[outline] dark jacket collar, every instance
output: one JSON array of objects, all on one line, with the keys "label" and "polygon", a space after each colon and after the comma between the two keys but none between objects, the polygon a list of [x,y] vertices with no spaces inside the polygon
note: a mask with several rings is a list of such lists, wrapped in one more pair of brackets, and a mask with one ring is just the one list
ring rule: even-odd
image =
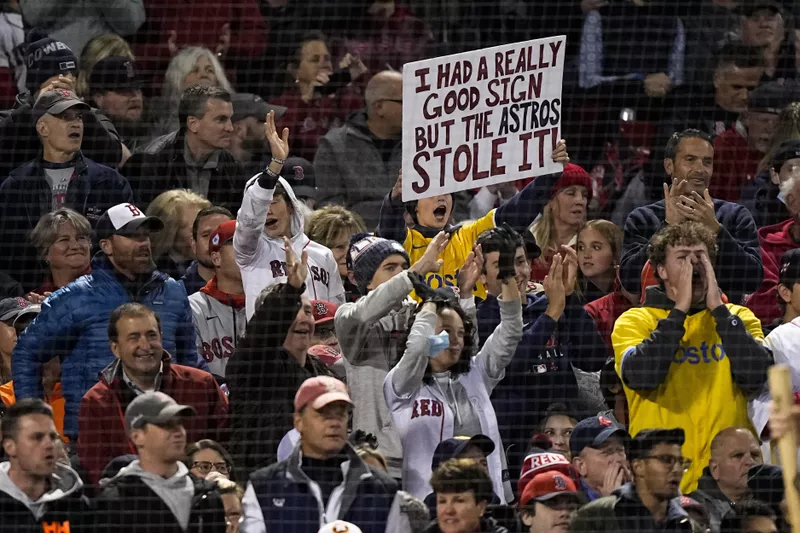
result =
[{"label": "dark jacket collar", "polygon": [[[373,475],[369,468],[357,454],[354,448],[347,442],[343,451],[347,458],[349,464],[344,475],[344,492],[342,496],[341,505],[339,516],[344,516],[356,498],[358,486],[361,481],[373,477]],[[302,470],[301,464],[302,456],[302,449],[301,442],[298,442],[289,458],[287,460],[287,466],[286,473],[287,477],[297,482],[303,482],[308,484],[310,480],[306,474]]]},{"label": "dark jacket collar", "polygon": [[[44,169],[45,163],[41,150],[35,159],[29,163],[20,167],[10,175],[22,181],[28,180],[37,179],[44,175]],[[73,160],[75,168],[75,176],[78,178],[86,175],[88,170],[88,161],[83,154],[79,150]],[[106,179],[106,175],[101,173],[94,177],[99,181]]]},{"label": "dark jacket collar", "polygon": [[[667,310],[672,310],[676,304],[673,301],[669,299],[664,291],[661,287],[646,287],[646,298],[643,307],[648,307]],[[692,304],[688,313],[689,316],[706,310],[705,302],[697,304]]]},{"label": "dark jacket collar", "polygon": [[703,469],[703,474],[699,480],[697,490],[701,491],[711,498],[725,502],[730,505],[734,504],[722,491],[716,481],[712,476],[708,467]]},{"label": "dark jacket collar", "polygon": [[[633,483],[627,483],[614,491],[613,494],[618,497],[618,501],[617,505],[622,505],[627,507],[632,510],[638,508],[635,514],[646,513],[650,516],[650,511],[645,507],[638,494]],[[679,498],[674,498],[668,502],[666,522],[681,522],[685,520],[689,520],[689,515],[680,504]]]}]

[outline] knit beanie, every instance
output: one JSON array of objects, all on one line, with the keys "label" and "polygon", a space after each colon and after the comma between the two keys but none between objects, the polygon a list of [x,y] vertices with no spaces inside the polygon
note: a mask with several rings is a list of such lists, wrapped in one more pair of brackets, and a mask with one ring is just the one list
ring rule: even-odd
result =
[{"label": "knit beanie", "polygon": [[575,164],[569,163],[565,166],[560,178],[556,181],[551,190],[551,198],[561,191],[571,186],[577,185],[585,187],[588,195],[587,201],[591,201],[593,191],[591,179],[589,175],[583,168]]},{"label": "knit beanie", "polygon": [[410,264],[409,257],[402,245],[395,241],[382,238],[366,233],[359,233],[351,237],[347,257],[347,264],[348,270],[352,271],[357,287],[362,295],[367,294],[367,287],[382,262],[388,257],[395,254],[400,255]]},{"label": "knit beanie", "polygon": [[77,72],[78,61],[72,50],[65,44],[50,37],[42,29],[33,29],[29,33],[23,46],[25,51],[25,62],[27,67],[26,80],[26,87],[31,94],[35,94],[46,80],[57,75]]}]

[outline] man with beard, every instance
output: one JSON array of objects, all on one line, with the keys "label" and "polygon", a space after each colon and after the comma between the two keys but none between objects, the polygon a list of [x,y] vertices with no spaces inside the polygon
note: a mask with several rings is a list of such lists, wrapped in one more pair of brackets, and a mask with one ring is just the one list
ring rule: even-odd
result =
[{"label": "man with beard", "polygon": [[596,500],[582,507],[575,516],[570,529],[571,533],[632,532],[670,531],[692,533],[694,524],[680,504],[680,480],[691,461],[682,456],[681,449],[685,442],[684,429],[647,429],[637,434],[629,443],[628,454],[634,481],[617,489],[613,495]]},{"label": "man with beard", "polygon": [[212,233],[223,223],[233,219],[233,215],[228,209],[218,206],[212,206],[200,211],[195,218],[192,229],[192,248],[196,259],[190,265],[181,279],[189,296],[197,292],[215,276],[215,267],[210,255],[209,246],[209,240]]},{"label": "man with beard", "polygon": [[131,58],[117,56],[109,56],[96,63],[92,70],[88,80],[89,90],[89,97],[97,109],[112,121],[126,147],[132,151],[136,150],[146,137],[147,129],[142,123],[143,107],[142,81],[137,73],[135,63]]},{"label": "man with beard", "polygon": [[701,223],[690,221],[664,227],[649,242],[649,259],[660,282],[659,286],[649,287],[642,307],[628,310],[616,321],[612,337],[617,372],[621,377],[629,407],[629,432],[635,436],[642,430],[660,427],[684,427],[687,431],[683,452],[693,463],[683,480],[682,493],[688,493],[695,489],[704,467],[711,458],[711,440],[718,432],[732,426],[752,428],[747,411],[747,398],[760,390],[766,381],[766,371],[773,361],[771,354],[763,344],[763,336],[759,321],[748,308],[723,303],[713,265],[717,251],[715,234]]},{"label": "man with beard", "polygon": [[264,138],[264,121],[266,116],[270,111],[274,111],[276,119],[280,119],[286,112],[286,108],[269,104],[258,95],[245,93],[236,93],[231,95],[233,110],[233,115],[231,119],[233,126],[233,133],[231,137],[230,151],[236,159],[250,169],[246,176],[250,176],[260,171],[269,163],[270,152],[269,145]]},{"label": "man with beard", "polygon": [[664,226],[673,226],[686,221],[698,222],[712,232],[717,242],[719,262],[715,266],[718,273],[719,285],[731,302],[741,302],[744,295],[755,292],[764,276],[756,226],[750,213],[741,205],[712,198],[708,191],[714,167],[714,149],[710,136],[698,130],[690,129],[674,133],[667,144],[663,163],[666,173],[672,180],[671,186],[663,184],[664,200],[637,208],[628,216],[624,226],[624,237],[619,277],[624,288],[632,294],[639,295],[644,287],[656,284],[650,267],[643,274],[648,258],[648,246],[653,235]]},{"label": "man with beard", "polygon": [[52,295],[36,319],[19,339],[12,360],[12,374],[18,399],[31,397],[42,398],[41,369],[43,364],[55,357],[62,357],[62,387],[65,400],[65,434],[74,442],[78,432],[78,414],[81,398],[98,380],[99,373],[114,360],[106,328],[113,310],[125,303],[135,301],[149,307],[161,317],[164,347],[176,363],[208,370],[204,361],[198,359],[193,321],[188,299],[183,284],[156,270],[151,253],[150,233],[163,230],[163,223],[155,217],[146,217],[134,204],[119,204],[109,209],[98,221],[96,228],[101,250],[92,260],[92,274],[77,279]]}]

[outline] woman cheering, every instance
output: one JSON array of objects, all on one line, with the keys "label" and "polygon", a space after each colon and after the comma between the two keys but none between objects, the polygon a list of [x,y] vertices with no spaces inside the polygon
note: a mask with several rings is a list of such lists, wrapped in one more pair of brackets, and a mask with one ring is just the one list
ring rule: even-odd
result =
[{"label": "woman cheering", "polygon": [[[494,491],[504,503],[512,500],[510,486],[505,491],[502,474],[507,468],[496,417],[490,398],[491,392],[502,378],[522,336],[522,310],[519,290],[514,278],[513,256],[501,261],[498,278],[503,280],[500,302],[501,322],[477,355],[473,355],[476,344],[474,323],[455,299],[442,296],[442,292],[430,290],[418,277],[414,285],[417,296],[423,300],[410,324],[410,331],[401,360],[389,373],[384,382],[384,396],[403,444],[403,476],[406,491],[421,499],[431,492],[430,483],[432,458],[438,442],[455,437],[470,437],[480,433],[489,436],[495,444],[495,451],[488,456],[488,467]],[[472,252],[463,269],[478,278],[482,269]]]}]

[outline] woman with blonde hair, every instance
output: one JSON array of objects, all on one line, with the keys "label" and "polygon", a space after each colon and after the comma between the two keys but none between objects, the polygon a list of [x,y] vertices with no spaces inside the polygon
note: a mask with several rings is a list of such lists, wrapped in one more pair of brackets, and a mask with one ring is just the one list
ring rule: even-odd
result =
[{"label": "woman with blonde hair", "polygon": [[151,236],[152,250],[152,256],[159,270],[168,274],[176,279],[180,279],[194,258],[194,254],[192,246],[192,229],[195,218],[200,211],[212,205],[206,198],[188,189],[175,189],[165,192],[156,197],[149,205],[146,211],[147,216],[156,216],[165,224],[163,230]]},{"label": "woman with blonde hair", "polygon": [[84,98],[90,98],[88,81],[94,67],[98,62],[107,57],[125,57],[133,60],[134,56],[128,43],[121,37],[115,34],[104,34],[91,39],[84,47],[80,56],[78,77],[75,86],[75,93]]},{"label": "woman with blonde hair", "polygon": [[322,208],[313,213],[308,224],[306,233],[310,239],[330,249],[338,266],[338,271],[344,285],[347,300],[352,302],[361,297],[358,288],[349,280],[346,260],[350,239],[353,235],[366,232],[366,228],[363,220],[359,214],[350,211],[340,205],[330,205]]},{"label": "woman with blonde hair", "polygon": [[230,93],[234,91],[226,75],[223,67],[213,52],[205,47],[192,46],[182,50],[175,55],[170,62],[165,74],[161,97],[153,108],[154,136],[164,135],[179,129],[178,109],[181,96],[184,90],[193,85],[204,85],[222,88]]},{"label": "woman with blonde hair", "polygon": [[587,216],[587,209],[592,196],[592,186],[590,176],[582,167],[571,163],[565,165],[562,175],[552,187],[549,200],[542,213],[531,226],[530,230],[543,254],[533,262],[531,268],[531,281],[541,283],[549,271],[553,256],[560,251],[563,246],[576,246],[578,233]]},{"label": "woman with blonde hair", "polygon": [[90,271],[90,255],[92,228],[88,220],[78,212],[68,208],[60,208],[41,217],[31,234],[30,238],[43,264],[44,274],[40,286],[27,297],[37,304],[51,293]]}]

